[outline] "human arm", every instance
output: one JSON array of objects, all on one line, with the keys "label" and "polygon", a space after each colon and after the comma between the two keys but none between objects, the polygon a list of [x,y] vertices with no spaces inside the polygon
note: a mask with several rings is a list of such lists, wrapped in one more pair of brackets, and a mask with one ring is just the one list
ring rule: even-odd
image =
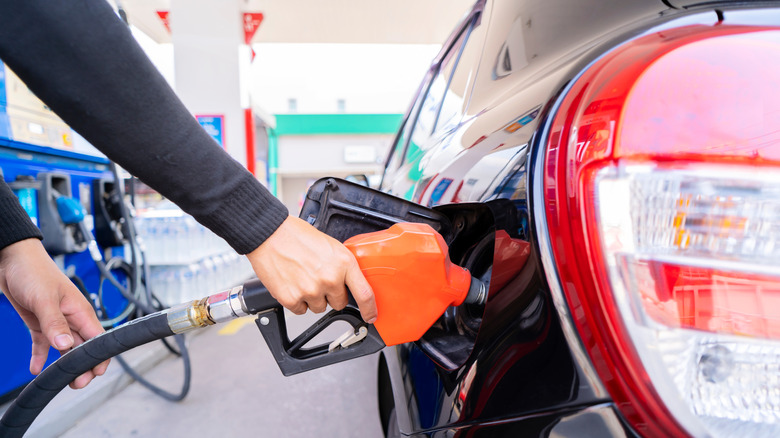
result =
[{"label": "human arm", "polygon": [[[357,299],[365,319],[370,320],[377,315],[371,290],[350,253],[339,243],[290,216],[284,207],[242,166],[226,154],[199,125],[133,39],[128,29],[103,0],[64,2],[33,0],[5,0],[0,3],[0,56],[37,96],[86,139],[110,158],[175,203],[228,242],[238,253],[247,255],[259,277],[279,301],[299,313],[309,307],[316,311],[324,310],[322,299],[339,309],[347,302],[344,281],[353,289],[362,291]],[[273,242],[294,242],[288,246]]]}]

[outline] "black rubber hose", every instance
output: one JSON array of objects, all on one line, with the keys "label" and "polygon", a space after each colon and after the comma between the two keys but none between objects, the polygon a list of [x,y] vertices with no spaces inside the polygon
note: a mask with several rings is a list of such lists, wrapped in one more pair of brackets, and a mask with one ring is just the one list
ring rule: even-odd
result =
[{"label": "black rubber hose", "polygon": [[48,367],[25,388],[11,405],[0,420],[0,438],[22,437],[36,418],[48,403],[64,388],[77,377],[108,359],[138,346],[173,335],[168,323],[167,314],[162,311],[135,320],[104,333],[80,345],[58,359]]},{"label": "black rubber hose", "polygon": [[[150,314],[159,309],[153,309],[152,305],[142,302],[118,281],[115,276],[110,273],[106,263],[101,260],[94,261],[102,277],[109,281],[115,288],[117,288],[125,299],[134,304],[146,314]],[[130,282],[134,284],[134,281]]]},{"label": "black rubber hose", "polygon": [[[184,368],[184,375],[182,387],[178,394],[167,391],[153,384],[138,373],[120,356],[116,356],[115,359],[130,376],[140,384],[157,395],[169,401],[175,402],[182,401],[187,395],[190,389],[191,377],[191,364],[187,349],[185,345],[185,339],[183,334],[174,336],[180,350]],[[172,352],[177,353],[170,346],[166,344]]]}]

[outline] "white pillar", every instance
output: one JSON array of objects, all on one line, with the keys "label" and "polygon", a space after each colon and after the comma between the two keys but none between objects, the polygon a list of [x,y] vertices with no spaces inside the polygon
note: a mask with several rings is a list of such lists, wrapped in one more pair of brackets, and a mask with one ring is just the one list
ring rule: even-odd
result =
[{"label": "white pillar", "polygon": [[224,146],[229,154],[246,166],[246,141],[243,108],[248,100],[241,85],[242,69],[248,68],[248,61],[241,61],[239,56],[247,56],[246,51],[240,47],[243,43],[242,16],[239,0],[171,0],[170,23],[174,53],[175,83],[176,91],[193,115],[224,115],[223,138]]}]

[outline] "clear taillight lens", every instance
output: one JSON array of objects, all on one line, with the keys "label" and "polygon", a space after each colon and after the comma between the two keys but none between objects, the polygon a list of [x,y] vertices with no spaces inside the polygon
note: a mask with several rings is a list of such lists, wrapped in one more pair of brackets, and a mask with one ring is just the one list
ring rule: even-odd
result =
[{"label": "clear taillight lens", "polygon": [[681,168],[664,168],[644,163],[621,163],[600,170],[595,174],[593,200],[596,207],[601,247],[606,262],[610,285],[621,314],[643,364],[665,404],[683,410],[675,410],[681,422],[694,431],[700,428],[682,413],[691,410],[709,434],[734,437],[765,435],[780,424],[780,173],[770,170],[692,165]]}]

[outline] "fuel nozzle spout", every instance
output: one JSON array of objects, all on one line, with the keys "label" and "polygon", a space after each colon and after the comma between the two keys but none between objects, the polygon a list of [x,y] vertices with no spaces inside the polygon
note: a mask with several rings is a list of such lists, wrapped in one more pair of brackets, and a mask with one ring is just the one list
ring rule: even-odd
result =
[{"label": "fuel nozzle spout", "polygon": [[464,301],[465,304],[474,304],[481,305],[485,303],[487,295],[487,291],[485,283],[475,277],[471,277],[471,283],[466,297]]},{"label": "fuel nozzle spout", "polygon": [[483,304],[487,296],[485,284],[471,275],[468,270],[453,264],[449,258],[447,245],[442,236],[429,225],[417,223],[398,223],[385,230],[355,236],[345,241],[345,246],[354,254],[363,273],[373,289],[377,305],[378,317],[374,324],[383,341],[389,346],[418,340],[450,306],[458,306],[464,303]]}]

